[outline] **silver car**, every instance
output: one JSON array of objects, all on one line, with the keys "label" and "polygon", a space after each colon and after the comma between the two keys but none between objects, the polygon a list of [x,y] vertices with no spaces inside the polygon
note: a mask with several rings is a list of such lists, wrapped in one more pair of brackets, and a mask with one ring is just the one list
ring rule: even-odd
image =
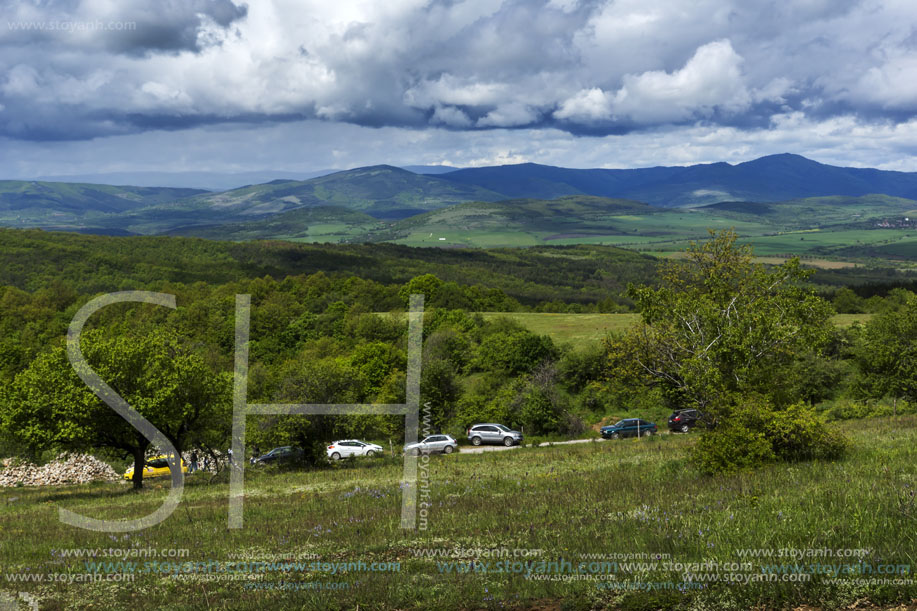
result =
[{"label": "silver car", "polygon": [[404,453],[413,455],[437,453],[449,454],[453,452],[457,449],[457,443],[455,439],[448,435],[432,435],[416,443],[409,444],[404,447]]},{"label": "silver car", "polygon": [[508,447],[517,444],[521,444],[523,440],[523,436],[521,432],[513,430],[501,424],[489,423],[477,424],[470,427],[467,433],[467,437],[473,445],[478,446],[484,443],[501,444]]}]

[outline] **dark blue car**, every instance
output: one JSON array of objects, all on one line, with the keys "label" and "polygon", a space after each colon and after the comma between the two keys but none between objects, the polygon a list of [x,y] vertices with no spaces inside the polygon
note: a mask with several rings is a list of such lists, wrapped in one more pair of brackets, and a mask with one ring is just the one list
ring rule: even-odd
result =
[{"label": "dark blue car", "polygon": [[613,425],[607,426],[601,428],[601,436],[606,439],[616,439],[626,437],[630,437],[651,436],[657,432],[657,428],[656,424],[639,418],[632,418],[619,421]]}]

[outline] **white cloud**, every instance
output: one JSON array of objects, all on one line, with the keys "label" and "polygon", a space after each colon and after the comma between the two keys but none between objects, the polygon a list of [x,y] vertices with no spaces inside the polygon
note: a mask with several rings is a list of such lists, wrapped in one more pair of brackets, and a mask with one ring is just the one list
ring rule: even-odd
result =
[{"label": "white cloud", "polygon": [[477,82],[471,79],[459,79],[450,74],[445,74],[435,81],[424,81],[406,91],[404,95],[405,102],[409,105],[418,108],[428,108],[440,105],[480,106],[496,105],[507,98],[510,92],[505,84],[493,82]]},{"label": "white cloud", "polygon": [[535,109],[525,104],[519,103],[510,103],[501,105],[477,121],[477,127],[511,127],[529,125],[536,122],[540,118],[540,113]]},{"label": "white cloud", "polygon": [[611,119],[613,98],[599,88],[583,89],[562,102],[559,109],[553,113],[556,119],[587,123]]},{"label": "white cloud", "polygon": [[745,85],[741,69],[742,58],[735,52],[728,40],[710,42],[701,46],[682,68],[672,73],[661,71],[651,71],[636,75],[626,75],[623,79],[623,87],[615,93],[611,106],[614,114],[641,123],[680,121],[694,117],[708,117],[717,109],[729,112],[736,112],[747,109],[752,99]]},{"label": "white cloud", "polygon": [[860,78],[853,92],[855,97],[884,108],[891,109],[913,110],[917,109],[917,53],[911,53],[893,58],[882,65],[871,68]]}]

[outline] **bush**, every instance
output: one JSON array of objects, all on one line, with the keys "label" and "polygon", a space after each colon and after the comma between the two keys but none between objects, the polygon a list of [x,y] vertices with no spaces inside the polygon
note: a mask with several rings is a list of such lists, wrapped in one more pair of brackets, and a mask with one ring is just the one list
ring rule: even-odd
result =
[{"label": "bush", "polygon": [[783,410],[757,413],[764,417],[759,421],[778,459],[789,461],[820,459],[836,459],[844,454],[846,447],[846,440],[839,434],[827,428],[813,408],[803,403],[797,403]]},{"label": "bush", "polygon": [[897,402],[896,407],[887,402],[875,403],[863,402],[847,399],[843,399],[824,405],[821,410],[821,415],[828,421],[835,421],[888,416],[917,413],[917,405],[902,401]]},{"label": "bush", "polygon": [[748,468],[752,468],[775,460],[774,452],[764,432],[751,430],[739,423],[732,423],[704,432],[692,451],[692,459],[701,471],[707,473],[729,473]]},{"label": "bush", "polygon": [[701,439],[693,450],[693,457],[700,470],[709,473],[731,472],[775,461],[796,461],[818,459],[836,459],[843,455],[847,447],[846,439],[828,428],[812,407],[804,403],[797,403],[783,409],[774,409],[766,399],[755,397],[747,400],[722,418],[717,428],[703,433]]}]

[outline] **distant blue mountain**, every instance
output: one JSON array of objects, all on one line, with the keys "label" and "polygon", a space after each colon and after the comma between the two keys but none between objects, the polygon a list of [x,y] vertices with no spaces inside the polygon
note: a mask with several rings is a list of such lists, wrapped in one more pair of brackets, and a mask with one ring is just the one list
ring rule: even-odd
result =
[{"label": "distant blue mountain", "polygon": [[800,198],[835,195],[856,196],[878,193],[917,200],[917,173],[899,172],[830,166],[793,154],[778,154],[739,164],[717,163],[678,167],[658,167],[634,169],[572,169],[528,163],[513,165],[463,169],[440,175],[442,179],[480,187],[512,197],[537,198],[545,199],[569,195],[589,195],[637,200],[659,206],[681,207],[696,206],[725,201],[742,201],[773,202]]}]

